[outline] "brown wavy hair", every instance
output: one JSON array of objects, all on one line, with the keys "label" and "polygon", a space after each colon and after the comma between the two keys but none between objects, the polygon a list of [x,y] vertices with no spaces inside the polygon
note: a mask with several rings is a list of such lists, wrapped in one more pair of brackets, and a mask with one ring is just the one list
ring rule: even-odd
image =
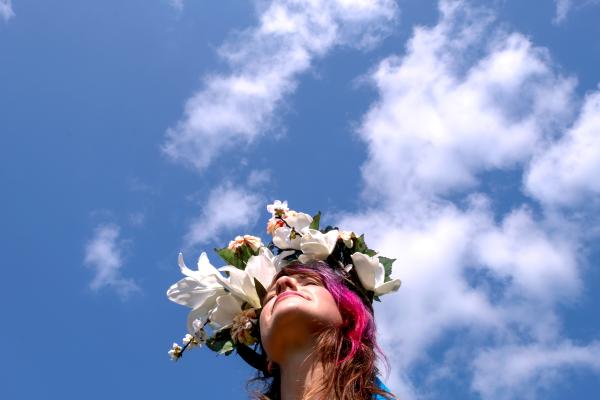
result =
[{"label": "brown wavy hair", "polygon": [[[322,261],[306,264],[295,263],[282,269],[274,278],[273,283],[281,276],[300,276],[317,280],[331,293],[340,311],[343,322],[341,326],[328,328],[320,332],[316,338],[315,352],[325,374],[322,384],[316,387],[311,387],[305,397],[307,399],[322,398],[344,400],[372,400],[374,395],[380,395],[385,399],[396,399],[395,396],[379,387],[376,382],[379,371],[376,365],[379,355],[387,367],[387,363],[376,342],[375,327],[372,309],[363,302],[360,297],[345,284],[343,277]],[[262,382],[264,390],[253,397],[262,400],[280,400],[281,382],[278,366],[274,365],[270,372],[261,372],[252,382]]]}]

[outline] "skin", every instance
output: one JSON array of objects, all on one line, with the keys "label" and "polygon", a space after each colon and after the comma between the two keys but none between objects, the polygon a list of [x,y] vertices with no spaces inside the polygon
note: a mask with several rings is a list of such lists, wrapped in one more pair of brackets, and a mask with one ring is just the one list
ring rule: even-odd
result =
[{"label": "skin", "polygon": [[323,287],[321,283],[312,279],[297,275],[295,276],[283,276],[273,283],[267,293],[260,319],[261,340],[270,361],[279,364],[282,382],[282,388],[281,399],[286,400],[302,399],[305,392],[311,387],[320,383],[323,375],[323,368],[313,354],[315,346],[315,335],[325,327],[342,325],[342,318],[335,301],[327,289]]}]

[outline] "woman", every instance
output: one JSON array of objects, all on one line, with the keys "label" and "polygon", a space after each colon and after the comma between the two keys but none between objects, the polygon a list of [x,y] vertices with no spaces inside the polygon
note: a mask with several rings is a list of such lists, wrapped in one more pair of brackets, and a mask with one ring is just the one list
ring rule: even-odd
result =
[{"label": "woman", "polygon": [[377,380],[375,326],[372,314],[357,294],[345,286],[343,277],[328,265],[322,262],[315,262],[305,265],[298,263],[285,267],[277,274],[264,299],[260,319],[260,330],[263,347],[268,357],[268,367],[272,380],[262,399],[276,400],[301,399],[371,399],[378,394],[380,399],[395,398]]},{"label": "woman", "polygon": [[193,308],[188,317],[188,332],[181,347],[175,342],[168,354],[177,361],[186,349],[203,345],[216,352],[227,355],[236,353],[258,370],[267,386],[260,398],[272,400],[327,399],[351,400],[394,399],[377,377],[375,329],[372,306],[373,300],[400,287],[400,280],[390,278],[393,260],[380,256],[367,246],[362,235],[329,227],[319,230],[320,212],[314,217],[288,209],[287,202],[276,202],[266,208],[272,215],[267,225],[267,232],[272,235],[272,241],[266,246],[256,236],[239,236],[217,252],[228,265],[217,269],[211,265],[205,253],[200,256],[197,271],[189,270],[180,253],[179,266],[186,277],[170,287],[166,294],[171,301]]}]

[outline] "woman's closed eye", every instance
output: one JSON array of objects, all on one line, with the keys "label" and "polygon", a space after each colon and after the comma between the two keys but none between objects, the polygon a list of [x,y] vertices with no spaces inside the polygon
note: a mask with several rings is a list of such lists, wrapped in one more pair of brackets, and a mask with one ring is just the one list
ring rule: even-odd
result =
[{"label": "woman's closed eye", "polygon": [[263,305],[267,303],[275,297],[275,292],[269,292],[271,293],[267,293],[267,294],[263,299],[262,303]]}]

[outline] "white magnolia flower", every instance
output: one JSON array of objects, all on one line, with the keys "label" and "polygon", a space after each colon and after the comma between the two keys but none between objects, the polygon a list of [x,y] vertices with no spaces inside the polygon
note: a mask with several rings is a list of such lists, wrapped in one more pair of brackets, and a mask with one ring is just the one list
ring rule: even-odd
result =
[{"label": "white magnolia flower", "polygon": [[262,247],[259,251],[258,255],[250,257],[244,270],[229,266],[222,267],[218,270],[228,273],[229,277],[221,282],[229,292],[239,300],[247,303],[253,308],[261,308],[260,300],[253,280],[257,279],[265,289],[270,285],[275,275],[283,262],[282,258],[290,254],[285,252],[275,257],[268,248]]},{"label": "white magnolia flower", "polygon": [[253,307],[260,307],[260,301],[254,283],[254,276],[250,275],[248,271],[238,269],[238,268],[230,266],[226,266],[219,269],[221,271],[227,272],[229,276],[226,280],[225,284],[228,291],[242,303],[245,302],[249,304]]},{"label": "white magnolia flower", "polygon": [[215,267],[211,265],[205,252],[203,252],[198,259],[198,267],[197,271],[193,271],[186,266],[181,253],[179,254],[178,263],[182,273],[186,277],[171,286],[167,291],[167,295],[170,300],[182,305],[195,308],[202,304],[206,298],[211,296],[215,292],[223,289],[221,282],[222,276]]},{"label": "white magnolia flower", "polygon": [[181,253],[178,262],[181,271],[186,277],[173,285],[167,290],[167,295],[170,300],[182,305],[192,308],[192,310],[188,316],[188,331],[193,335],[195,331],[193,325],[194,321],[200,320],[202,324],[207,320],[210,312],[216,305],[216,299],[221,295],[225,293],[225,288],[223,284],[224,279],[217,269],[211,265],[206,254],[203,251],[198,260],[198,271],[190,270],[185,264]]},{"label": "white magnolia flower", "polygon": [[379,258],[376,256],[371,257],[363,253],[355,252],[351,257],[359,278],[364,288],[375,293],[376,296],[380,296],[390,292],[398,290],[401,284],[400,279],[395,279],[384,283],[385,271],[383,265],[379,262]]},{"label": "white magnolia flower", "polygon": [[312,217],[307,214],[294,211],[289,211],[284,218],[288,226],[279,227],[274,231],[273,238],[273,242],[279,249],[291,249],[300,250],[301,232],[308,228],[312,221]]},{"label": "white magnolia flower", "polygon": [[[278,200],[275,200],[273,204],[267,205],[267,211],[273,215],[274,216],[279,213],[283,214],[287,213],[289,210],[287,201],[280,202],[282,201]],[[275,211],[280,210],[279,212]]]},{"label": "white magnolia flower", "polygon": [[266,288],[271,284],[274,276],[278,271],[277,267],[275,263],[279,263],[279,259],[275,256],[272,253],[268,248],[262,247],[259,251],[258,255],[250,257],[246,265],[245,272],[252,277],[255,278]]},{"label": "white magnolia flower", "polygon": [[217,304],[210,314],[210,326],[216,329],[221,329],[230,326],[233,322],[234,318],[242,312],[242,302],[233,295],[228,293],[218,297],[216,301]]},{"label": "white magnolia flower", "polygon": [[339,234],[338,230],[332,230],[324,234],[318,230],[310,229],[305,229],[302,233],[302,237],[300,243],[300,248],[303,254],[299,256],[299,261],[303,263],[314,260],[325,260],[332,252],[337,242]]},{"label": "white magnolia flower", "polygon": [[252,308],[261,309],[261,300],[258,295],[254,281],[256,279],[265,288],[269,287],[275,275],[283,263],[282,259],[292,252],[283,252],[279,256],[274,256],[268,248],[262,247],[259,251],[258,255],[250,257],[244,271],[229,265],[218,269],[227,273],[230,276],[222,282],[230,293],[220,295],[215,301],[216,305],[210,312],[210,323],[214,328],[219,329],[231,325],[235,317],[241,313],[243,304],[246,303]]}]

